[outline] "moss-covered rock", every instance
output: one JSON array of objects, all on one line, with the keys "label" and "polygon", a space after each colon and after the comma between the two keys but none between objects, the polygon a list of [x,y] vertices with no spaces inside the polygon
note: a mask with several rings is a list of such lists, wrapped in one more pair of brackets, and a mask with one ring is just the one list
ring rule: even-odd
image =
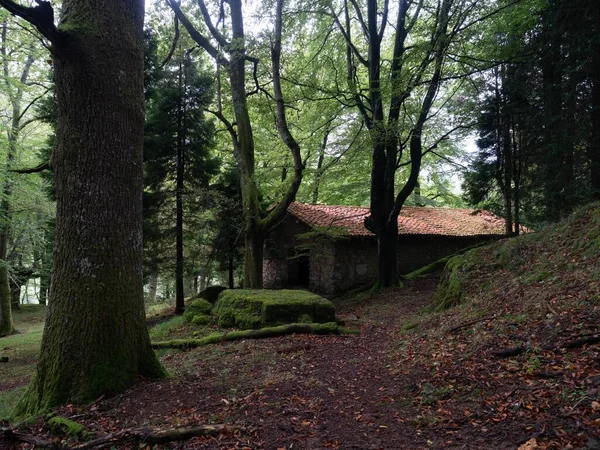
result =
[{"label": "moss-covered rock", "polygon": [[444,310],[457,305],[464,301],[464,294],[462,291],[462,284],[461,275],[465,259],[465,255],[459,255],[448,260],[433,299],[433,309],[437,311]]},{"label": "moss-covered rock", "polygon": [[198,299],[189,303],[186,307],[185,312],[183,316],[186,322],[193,322],[196,316],[206,316],[210,315],[212,307],[211,303],[206,300],[202,299]]},{"label": "moss-covered rock", "polygon": [[86,439],[89,434],[85,426],[66,418],[58,416],[54,416],[49,419],[47,423],[50,430],[53,434],[64,435],[73,438],[82,439],[80,440]]},{"label": "moss-covered rock", "polygon": [[206,300],[212,304],[215,304],[220,294],[228,288],[221,286],[210,286],[203,290],[198,294],[198,297]]},{"label": "moss-covered rock", "polygon": [[227,328],[232,327],[243,329],[256,329],[269,326],[302,322],[307,323],[323,323],[335,321],[335,308],[331,302],[315,294],[306,291],[294,290],[225,290],[220,296],[213,310],[217,317],[219,327]]}]

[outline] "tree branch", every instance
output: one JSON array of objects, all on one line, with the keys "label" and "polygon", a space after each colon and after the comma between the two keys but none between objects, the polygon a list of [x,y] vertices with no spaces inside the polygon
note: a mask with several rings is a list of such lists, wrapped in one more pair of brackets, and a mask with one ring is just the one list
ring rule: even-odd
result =
[{"label": "tree branch", "polygon": [[10,172],[24,174],[38,173],[47,170],[52,170],[49,160],[35,167],[31,168],[12,169],[8,171]]},{"label": "tree branch", "polygon": [[199,6],[204,19],[204,21],[208,28],[211,34],[216,40],[220,46],[225,47],[229,45],[229,44],[225,38],[216,28],[213,24],[209,13],[206,5],[203,0],[196,0]]},{"label": "tree branch", "polygon": [[288,207],[294,200],[302,179],[304,165],[301,158],[301,150],[299,145],[291,133],[287,121],[283,96],[281,85],[281,55],[283,0],[277,0],[276,9],[276,14],[275,35],[271,50],[271,54],[273,73],[273,87],[276,106],[277,129],[280,136],[283,141],[289,149],[292,155],[294,164],[294,174],[292,182],[286,191],[281,201],[275,206],[264,220],[266,229],[278,222],[285,213]]},{"label": "tree branch", "polygon": [[176,15],[179,20],[184,26],[194,41],[200,45],[205,51],[218,62],[222,64],[227,64],[230,62],[221,55],[217,48],[215,48],[205,36],[198,32],[192,23],[188,19],[175,0],[165,0]]},{"label": "tree branch", "polygon": [[12,14],[21,18],[34,25],[39,32],[48,39],[51,43],[56,44],[60,41],[61,35],[54,24],[54,11],[49,1],[41,0],[36,0],[37,6],[31,7],[27,7],[16,3],[11,0],[0,0],[0,5],[6,9]]}]

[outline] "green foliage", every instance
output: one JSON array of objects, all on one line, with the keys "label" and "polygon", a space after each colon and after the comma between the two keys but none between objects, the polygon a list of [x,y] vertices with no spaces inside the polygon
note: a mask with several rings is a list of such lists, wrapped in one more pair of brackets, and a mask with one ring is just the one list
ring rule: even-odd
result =
[{"label": "green foliage", "polygon": [[301,317],[304,322],[310,318],[310,323],[323,323],[335,320],[335,309],[332,303],[312,293],[298,290],[227,290],[222,293],[213,310],[216,315],[219,327],[235,327],[243,329],[254,329],[266,326],[300,322]]},{"label": "green foliage", "polygon": [[183,315],[181,316],[175,316],[166,321],[157,324],[149,329],[149,333],[151,340],[163,339],[169,336],[173,331],[183,327],[186,321]]},{"label": "green foliage", "polygon": [[184,270],[191,275],[195,272],[194,261],[202,243],[196,231],[203,228],[202,222],[210,181],[218,174],[220,162],[213,154],[215,128],[214,121],[208,119],[205,112],[214,94],[213,75],[202,69],[201,61],[179,48],[170,62],[163,67],[158,64],[156,52],[158,45],[154,33],[146,32],[146,103],[147,107],[144,148],[144,268],[146,274],[173,273],[175,268],[175,248],[177,228],[176,216],[177,206],[176,201],[177,193],[181,195],[182,230],[184,243]]}]

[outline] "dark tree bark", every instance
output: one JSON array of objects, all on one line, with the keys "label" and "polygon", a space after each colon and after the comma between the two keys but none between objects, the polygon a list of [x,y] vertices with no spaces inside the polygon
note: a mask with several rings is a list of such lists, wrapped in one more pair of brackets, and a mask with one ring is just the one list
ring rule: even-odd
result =
[{"label": "dark tree bark", "polygon": [[[592,91],[591,100],[592,105],[591,120],[592,135],[589,150],[592,195],[594,199],[600,200],[600,40],[596,35],[592,48],[591,77],[592,86],[591,87]],[[596,24],[600,23],[600,2],[596,1],[592,1],[591,11],[592,23]]]},{"label": "dark tree bark", "polygon": [[228,285],[229,289],[234,289],[234,258],[233,251],[229,253],[228,260]]},{"label": "dark tree bark", "polygon": [[[65,401],[82,402],[120,392],[134,383],[138,375],[161,378],[165,373],[151,348],[144,315],[142,275],[142,155],[144,126],[143,91],[143,2],[136,0],[115,0],[109,3],[90,0],[65,0],[62,5],[62,16],[58,30],[51,28],[44,33],[52,43],[58,113],[56,141],[52,157],[56,187],[57,206],[53,277],[48,311],[36,373],[25,395],[15,409],[15,416],[33,415]],[[31,19],[31,14],[18,14],[33,21],[39,29],[46,30],[48,19]],[[1,5],[14,8],[14,2],[0,0]]]}]

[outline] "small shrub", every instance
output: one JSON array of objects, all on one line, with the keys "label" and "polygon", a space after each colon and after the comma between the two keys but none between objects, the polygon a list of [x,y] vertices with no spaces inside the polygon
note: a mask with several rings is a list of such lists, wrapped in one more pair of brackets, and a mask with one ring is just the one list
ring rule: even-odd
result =
[{"label": "small shrub", "polygon": [[211,322],[211,318],[210,316],[205,314],[200,314],[202,315],[196,315],[191,319],[191,323],[202,326],[209,325]]},{"label": "small shrub", "polygon": [[193,301],[187,305],[186,310],[183,316],[186,322],[192,322],[195,316],[209,315],[213,306],[206,300],[202,299],[198,299]]},{"label": "small shrub", "polygon": [[222,293],[214,308],[214,312],[217,316],[219,328],[236,327],[243,329],[255,329],[270,326],[293,323],[323,323],[335,321],[335,308],[331,302],[313,293],[297,290],[227,290]]}]

